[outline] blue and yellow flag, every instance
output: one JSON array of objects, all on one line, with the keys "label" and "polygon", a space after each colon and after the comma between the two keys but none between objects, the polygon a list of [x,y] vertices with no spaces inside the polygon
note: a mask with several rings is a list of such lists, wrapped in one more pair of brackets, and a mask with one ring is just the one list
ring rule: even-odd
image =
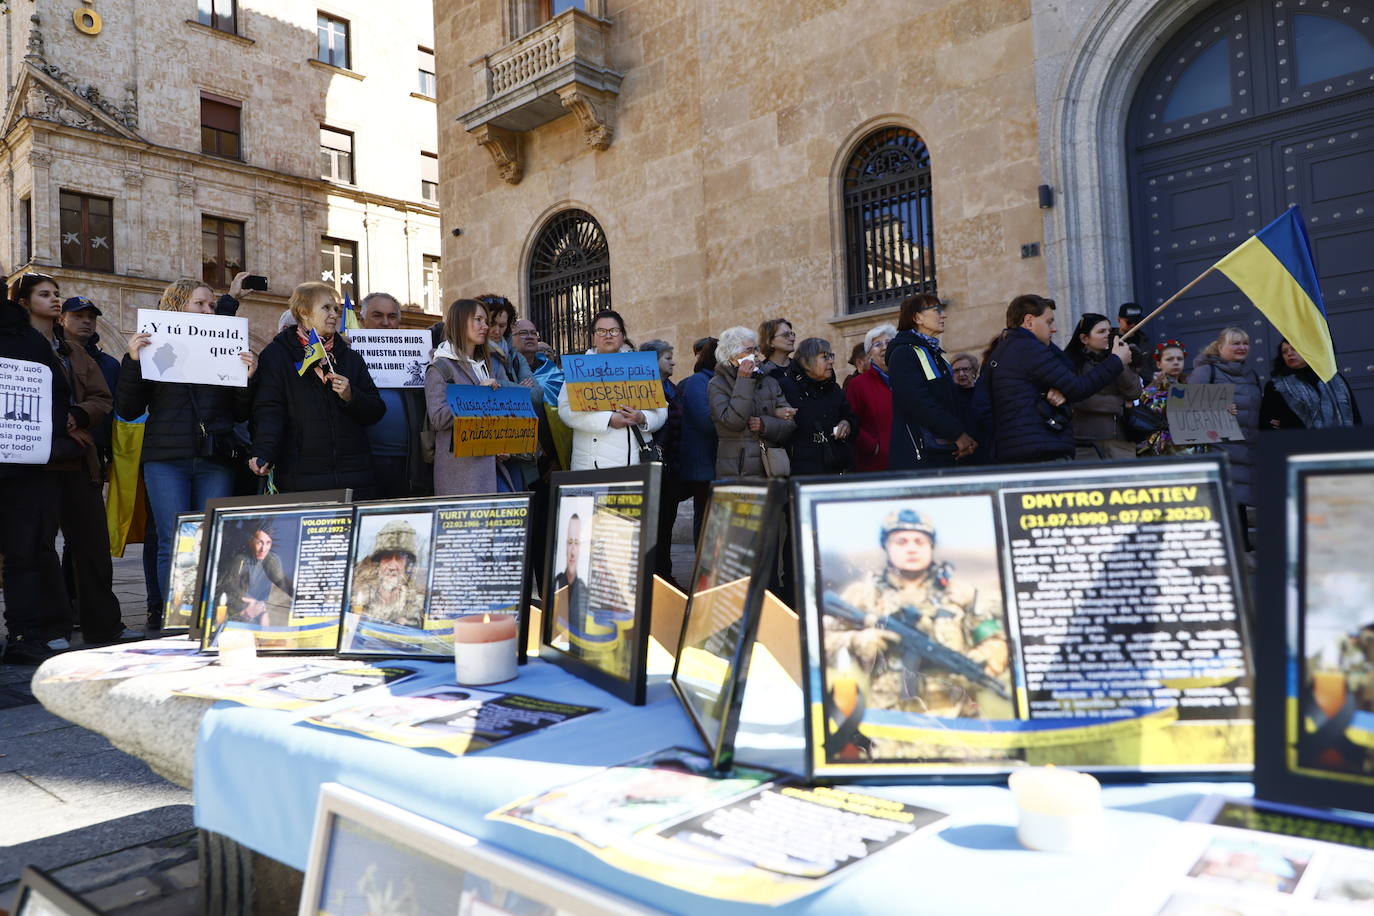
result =
[{"label": "blue and yellow flag", "polygon": [[1213,265],[1229,278],[1267,318],[1323,381],[1329,381],[1336,373],[1334,351],[1308,238],[1299,208],[1294,206]]},{"label": "blue and yellow flag", "polygon": [[325,354],[324,345],[313,328],[309,332],[303,360],[295,366],[302,377],[310,367],[324,358]]},{"label": "blue and yellow flag", "polygon": [[346,293],[344,299],[343,307],[344,323],[344,328],[345,332],[349,330],[358,329],[362,327],[357,311],[351,301],[350,295]]}]

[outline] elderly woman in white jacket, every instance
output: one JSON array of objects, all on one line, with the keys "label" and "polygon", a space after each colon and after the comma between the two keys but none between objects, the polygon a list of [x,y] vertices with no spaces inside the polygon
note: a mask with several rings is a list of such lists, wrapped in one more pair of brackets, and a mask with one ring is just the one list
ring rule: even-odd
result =
[{"label": "elderly woman in white jacket", "polygon": [[[630,430],[636,426],[646,444],[665,421],[667,414],[666,407],[643,410],[627,407],[612,411],[572,411],[566,387],[559,394],[558,411],[561,419],[573,432],[571,470],[587,470],[629,466],[639,463],[639,444]],[[614,310],[602,310],[593,319],[593,347],[588,353],[611,354],[631,350],[622,317]]]}]

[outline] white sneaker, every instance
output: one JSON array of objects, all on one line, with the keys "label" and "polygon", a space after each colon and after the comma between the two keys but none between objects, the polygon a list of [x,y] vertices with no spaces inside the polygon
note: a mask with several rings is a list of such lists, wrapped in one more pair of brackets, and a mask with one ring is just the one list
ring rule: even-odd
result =
[{"label": "white sneaker", "polygon": [[47,648],[53,651],[65,651],[71,648],[70,642],[65,638],[57,638],[48,641],[46,644]]}]

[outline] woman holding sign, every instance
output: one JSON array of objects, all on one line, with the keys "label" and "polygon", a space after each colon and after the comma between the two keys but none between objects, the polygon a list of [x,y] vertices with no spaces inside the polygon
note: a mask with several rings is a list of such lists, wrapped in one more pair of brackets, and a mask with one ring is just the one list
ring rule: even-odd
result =
[{"label": "woman holding sign", "polygon": [[448,385],[484,385],[494,389],[501,387],[500,377],[489,348],[487,307],[476,299],[457,299],[448,308],[443,324],[444,338],[436,350],[426,373],[425,393],[430,426],[435,432],[434,491],[436,496],[490,493],[515,490],[496,455],[455,457],[453,447],[454,415],[448,399]]},{"label": "woman holding sign", "polygon": [[[640,446],[631,429],[638,428],[640,439],[647,443],[666,420],[667,408],[638,409],[624,405],[613,411],[573,411],[566,384],[559,395],[558,409],[559,417],[574,432],[570,470],[603,469],[633,465],[640,463]],[[592,347],[586,352],[605,355],[632,351],[623,320],[618,312],[606,309],[593,316]]]},{"label": "woman holding sign", "polygon": [[1189,384],[1234,384],[1234,397],[1232,410],[1246,439],[1242,442],[1223,442],[1214,447],[1226,452],[1230,463],[1230,472],[1235,499],[1242,507],[1254,505],[1251,488],[1254,445],[1257,441],[1262,390],[1257,373],[1245,364],[1250,350],[1250,338],[1246,331],[1237,327],[1227,327],[1220,332],[1217,339],[1210,343],[1194,361],[1194,366],[1187,380]]},{"label": "woman holding sign", "polygon": [[365,428],[380,420],[386,409],[362,357],[338,331],[343,311],[333,286],[317,281],[298,284],[287,303],[296,324],[285,327],[263,351],[253,407],[254,439],[248,464],[251,470],[262,477],[274,472],[275,487],[282,492],[352,488],[356,499],[372,498],[375,483],[371,447]]}]

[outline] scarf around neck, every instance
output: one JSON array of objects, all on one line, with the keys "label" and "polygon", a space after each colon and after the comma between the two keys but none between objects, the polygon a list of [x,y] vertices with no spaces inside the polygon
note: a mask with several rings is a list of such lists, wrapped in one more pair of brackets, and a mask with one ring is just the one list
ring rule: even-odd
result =
[{"label": "scarf around neck", "polygon": [[1344,384],[1326,383],[1314,376],[1308,380],[1297,373],[1274,376],[1272,383],[1289,407],[1308,429],[1328,428],[1353,425],[1353,412],[1349,389]]}]

